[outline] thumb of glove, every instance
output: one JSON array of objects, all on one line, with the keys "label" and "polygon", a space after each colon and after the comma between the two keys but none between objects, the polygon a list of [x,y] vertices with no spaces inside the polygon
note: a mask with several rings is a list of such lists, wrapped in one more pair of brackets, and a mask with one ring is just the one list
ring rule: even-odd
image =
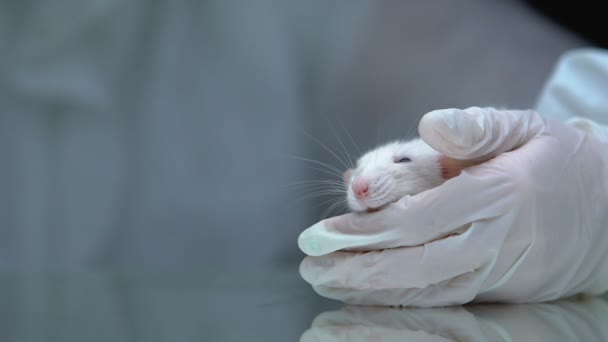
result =
[{"label": "thumb of glove", "polygon": [[481,161],[489,159],[504,152],[510,151],[517,148],[545,131],[546,126],[545,121],[538,113],[530,110],[499,110],[492,108],[471,107],[463,110],[453,108],[432,111],[424,115],[419,124],[419,132],[422,139],[433,148],[449,158],[460,160],[474,160]]}]

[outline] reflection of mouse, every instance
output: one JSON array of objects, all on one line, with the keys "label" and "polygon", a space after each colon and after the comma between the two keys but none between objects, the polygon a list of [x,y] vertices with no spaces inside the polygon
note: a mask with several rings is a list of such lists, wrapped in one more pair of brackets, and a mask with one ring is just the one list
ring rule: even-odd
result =
[{"label": "reflection of mouse", "polygon": [[397,141],[380,146],[366,153],[358,160],[355,168],[347,170],[344,174],[344,179],[347,186],[347,200],[350,210],[355,211],[373,210],[378,209],[407,195],[414,195],[439,185],[447,178],[442,169],[442,155],[433,149],[421,139],[414,139],[409,141]]}]

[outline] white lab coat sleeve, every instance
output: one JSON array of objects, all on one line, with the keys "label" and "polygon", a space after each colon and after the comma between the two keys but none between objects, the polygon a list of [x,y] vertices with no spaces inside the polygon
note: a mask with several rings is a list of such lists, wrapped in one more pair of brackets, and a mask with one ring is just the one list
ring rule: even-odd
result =
[{"label": "white lab coat sleeve", "polygon": [[544,116],[562,120],[576,116],[588,118],[604,125],[608,124],[608,50],[593,48],[581,48],[568,51],[558,60],[553,72],[547,80],[536,103],[536,110]]}]

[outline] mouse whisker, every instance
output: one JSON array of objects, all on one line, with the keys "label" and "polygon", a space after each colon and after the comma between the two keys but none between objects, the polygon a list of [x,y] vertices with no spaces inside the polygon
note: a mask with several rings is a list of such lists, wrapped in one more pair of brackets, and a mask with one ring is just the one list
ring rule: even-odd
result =
[{"label": "mouse whisker", "polygon": [[345,193],[342,190],[338,189],[312,189],[310,193],[311,194],[316,194],[323,195],[332,194],[341,195]]},{"label": "mouse whisker", "polygon": [[333,177],[338,178],[338,175],[335,173],[334,172],[323,169],[317,168],[309,165],[305,165],[306,168],[321,172],[325,174],[329,175]]},{"label": "mouse whisker", "polygon": [[328,152],[335,158],[346,168],[350,168],[348,164],[333,151],[319,140],[313,136],[306,132],[304,132],[307,136],[323,148]]},{"label": "mouse whisker", "polygon": [[330,170],[335,172],[340,175],[342,174],[342,171],[336,167],[328,163],[317,160],[312,159],[303,157],[294,156],[293,158],[299,160],[312,163],[320,166],[325,167]]},{"label": "mouse whisker", "polygon": [[399,178],[395,179],[393,183],[395,183],[397,184],[403,181],[407,181],[416,180],[419,178],[417,175],[413,175],[407,174],[409,175],[405,175]]},{"label": "mouse whisker", "polygon": [[314,193],[329,192],[335,194],[343,194],[346,192],[342,189],[332,188],[326,188],[328,187],[323,188],[321,187],[317,187],[319,188],[302,189],[300,190],[305,192],[303,193]]},{"label": "mouse whisker", "polygon": [[348,150],[340,137],[333,124],[329,118],[325,117],[326,120],[333,134],[341,148],[342,149],[338,149],[338,151],[344,160],[347,161],[349,166],[346,168],[354,168],[354,164],[352,159],[349,153],[348,154]]},{"label": "mouse whisker", "polygon": [[330,196],[331,195],[335,196],[336,195],[341,195],[341,193],[314,193],[310,194],[297,198],[296,201],[303,201],[307,199]]},{"label": "mouse whisker", "polygon": [[[404,141],[410,140],[410,139],[415,132],[416,134],[417,127],[419,126],[415,125],[411,125],[411,126],[408,131],[406,135],[405,136]],[[420,118],[422,117],[421,115]]]},{"label": "mouse whisker", "polygon": [[334,202],[326,208],[321,216],[323,218],[334,209],[342,204],[342,201],[338,198],[333,198],[320,203],[319,202],[319,206],[323,206],[329,203]]},{"label": "mouse whisker", "polygon": [[334,203],[325,210],[322,214],[322,218],[326,218],[332,211],[338,208],[338,209],[342,207],[346,204],[346,200],[342,199],[344,200],[339,200]]},{"label": "mouse whisker", "polygon": [[327,186],[332,186],[341,189],[346,189],[346,185],[342,182],[335,181],[331,180],[326,180],[328,181],[306,181],[296,182],[292,184],[289,185],[289,187],[303,187],[322,186],[320,185]]},{"label": "mouse whisker", "polygon": [[387,181],[384,181],[381,185],[377,186],[375,192],[379,192],[380,193],[384,191],[389,187],[390,187],[390,183],[387,179]]},{"label": "mouse whisker", "polygon": [[333,197],[331,198],[319,203],[319,205],[323,205],[332,202],[339,202],[346,201],[346,199],[342,197]]},{"label": "mouse whisker", "polygon": [[291,188],[292,191],[302,191],[306,192],[317,191],[326,191],[324,190],[331,191],[335,191],[341,193],[345,193],[345,189],[338,188],[329,186],[316,186],[312,187],[301,187]]},{"label": "mouse whisker", "polygon": [[311,165],[305,165],[305,167],[326,173],[336,177],[340,179],[342,179],[342,175],[341,171],[332,166],[319,161],[312,160],[304,158],[294,157],[297,159],[308,162],[312,163],[312,164],[321,166],[326,168],[318,168]]},{"label": "mouse whisker", "polygon": [[342,182],[335,181],[331,180],[331,181],[327,180],[329,181],[309,181],[297,182],[290,185],[290,187],[304,187],[323,186],[336,188],[341,189],[347,189],[347,186]]},{"label": "mouse whisker", "polygon": [[[362,155],[361,150],[357,144],[352,136],[343,124],[338,121],[342,129],[349,139],[351,143],[355,148],[357,151],[358,155]],[[356,164],[353,164],[353,168],[355,165]]]}]

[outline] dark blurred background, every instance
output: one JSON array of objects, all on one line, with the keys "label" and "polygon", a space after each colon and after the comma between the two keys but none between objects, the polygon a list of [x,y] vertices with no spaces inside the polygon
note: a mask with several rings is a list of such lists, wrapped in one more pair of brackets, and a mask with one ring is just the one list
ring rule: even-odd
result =
[{"label": "dark blurred background", "polygon": [[584,35],[577,34],[524,1],[506,0],[482,1],[243,1],[4,1],[0,5],[0,161],[0,219],[0,264],[9,268],[94,269],[252,269],[296,265],[302,256],[296,245],[297,234],[318,220],[328,205],[317,199],[297,200],[304,193],[289,186],[298,181],[327,178],[293,157],[306,157],[344,168],[308,134],[337,151],[340,138],[353,158],[358,154],[345,131],[352,135],[360,149],[408,134],[423,113],[439,108],[481,105],[531,108],[545,80],[563,51],[588,44]]}]

